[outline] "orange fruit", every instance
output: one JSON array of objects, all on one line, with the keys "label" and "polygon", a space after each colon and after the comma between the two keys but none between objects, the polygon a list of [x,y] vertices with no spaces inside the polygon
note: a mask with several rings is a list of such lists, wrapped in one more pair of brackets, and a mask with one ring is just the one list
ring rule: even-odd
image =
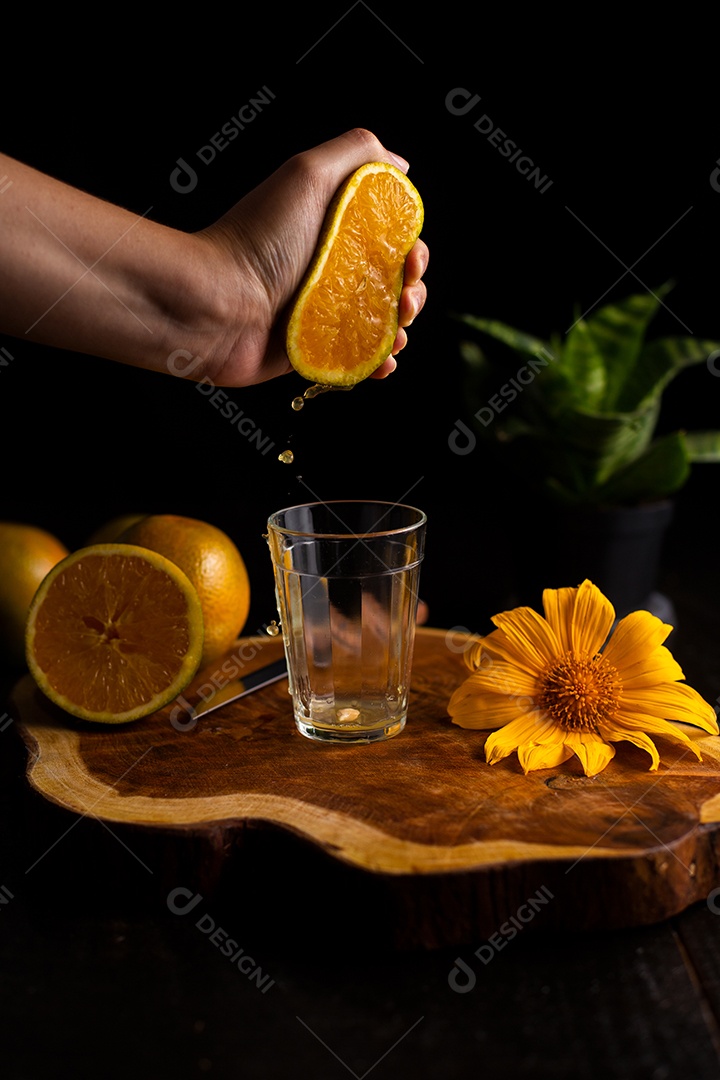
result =
[{"label": "orange fruit", "polygon": [[204,521],[176,515],[150,515],[128,529],[121,537],[122,541],[148,548],[171,560],[183,570],[197,591],[204,617],[205,643],[202,659],[202,667],[216,661],[232,647],[246,623],[250,606],[250,585],[245,563],[236,545],[222,530]]},{"label": "orange fruit", "polygon": [[28,524],[7,522],[0,522],[0,648],[3,654],[0,660],[14,667],[21,667],[25,660],[24,640],[27,616],[34,594],[47,573],[68,554],[68,550],[62,542],[49,532]]},{"label": "orange fruit", "polygon": [[87,540],[85,546],[91,546],[96,544],[117,542],[119,536],[132,525],[146,516],[146,514],[134,513],[126,513],[112,518],[96,529]]},{"label": "orange fruit", "polygon": [[341,185],[328,211],[316,252],[291,308],[286,331],[286,351],[293,366],[305,379],[318,384],[351,387],[368,376],[390,355],[398,329],[398,302],[402,288],[405,260],[420,233],[424,215],[422,200],[411,181],[397,167],[380,161],[361,166]]},{"label": "orange fruit", "polygon": [[26,631],[26,657],[32,676],[45,695],[66,711],[85,720],[114,724],[135,720],[156,711],[175,698],[188,684],[199,668],[203,639],[202,612],[196,592],[184,573],[174,563],[156,553],[126,544],[103,544],[77,550],[53,568],[44,579],[31,604]]}]

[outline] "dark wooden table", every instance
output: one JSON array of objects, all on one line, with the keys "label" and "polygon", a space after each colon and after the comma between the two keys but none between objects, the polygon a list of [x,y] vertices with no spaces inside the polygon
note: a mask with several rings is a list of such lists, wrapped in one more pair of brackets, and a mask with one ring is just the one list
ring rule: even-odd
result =
[{"label": "dark wooden table", "polygon": [[[181,860],[174,874],[130,843],[121,829],[58,809],[30,791],[24,778],[25,753],[10,716],[0,708],[0,1027],[0,1063],[6,1080],[149,1078],[234,1077],[334,1077],[583,1078],[715,1080],[720,1074],[720,879],[706,899],[665,923],[616,931],[576,934],[543,929],[541,912],[526,925],[518,918],[516,934],[448,949],[398,952],[373,944],[387,912],[359,909],[346,889],[340,898],[317,891],[323,867],[310,856],[298,877],[291,842],[280,834],[274,838],[272,868],[260,846],[244,863],[243,877],[214,895],[187,886]],[[689,680],[713,703],[720,693],[720,577],[702,499],[670,536],[662,585],[679,612],[674,650]]]}]

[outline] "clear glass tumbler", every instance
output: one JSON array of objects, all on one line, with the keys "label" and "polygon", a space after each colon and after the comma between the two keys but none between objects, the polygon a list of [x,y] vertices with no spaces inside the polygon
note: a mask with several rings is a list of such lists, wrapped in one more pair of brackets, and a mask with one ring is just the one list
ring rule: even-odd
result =
[{"label": "clear glass tumbler", "polygon": [[289,672],[289,686],[297,728],[306,737],[331,743],[368,743],[394,736],[403,729],[406,719],[418,597],[419,572],[424,552],[426,515],[416,508],[397,504],[357,500],[323,502],[294,506],[274,513],[268,520],[268,539],[274,570],[277,602]]}]

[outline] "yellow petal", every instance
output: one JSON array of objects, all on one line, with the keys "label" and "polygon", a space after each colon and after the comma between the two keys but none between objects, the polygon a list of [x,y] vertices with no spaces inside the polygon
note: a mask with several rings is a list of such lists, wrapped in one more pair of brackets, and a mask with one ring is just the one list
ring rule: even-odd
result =
[{"label": "yellow petal", "polygon": [[606,660],[622,674],[625,670],[645,661],[650,653],[663,643],[673,628],[648,612],[644,611],[635,611],[621,619],[611,637],[603,653]]},{"label": "yellow petal", "polygon": [[701,753],[693,741],[680,729],[668,721],[639,714],[633,714],[623,710],[622,714],[617,716],[611,721],[604,722],[599,726],[603,734],[607,733],[606,737],[617,741],[617,737],[613,733],[618,731],[623,733],[622,738],[628,738],[631,742],[640,733],[648,731],[656,735],[661,735],[675,742],[679,743],[692,752],[698,759],[702,760]]},{"label": "yellow petal", "polygon": [[578,589],[572,614],[571,637],[573,651],[581,655],[586,654],[592,657],[601,650],[607,639],[615,620],[615,611],[611,603],[595,585],[586,579]]},{"label": "yellow petal", "polygon": [[486,667],[489,662],[501,662],[510,664],[532,675],[537,675],[541,669],[538,665],[528,661],[528,659],[507,636],[499,627],[491,633],[485,640],[483,651],[482,662]]},{"label": "yellow petal", "polygon": [[570,651],[572,647],[572,615],[577,589],[568,587],[557,589],[544,589],[542,596],[546,619],[556,635],[562,653]]},{"label": "yellow petal", "polygon": [[475,680],[477,685],[495,693],[511,696],[532,696],[538,692],[538,682],[537,677],[513,664],[486,656],[483,668],[470,677]]},{"label": "yellow petal", "polygon": [[657,770],[660,758],[656,746],[648,736],[641,731],[637,730],[632,731],[609,722],[604,722],[602,726],[602,733],[605,738],[614,742],[619,741],[627,741],[646,751],[650,756],[652,760],[650,771]]},{"label": "yellow petal", "polygon": [[475,670],[481,667],[482,661],[484,638],[480,639],[467,646],[463,654],[463,658],[466,665],[471,670]]},{"label": "yellow petal", "polygon": [[467,677],[458,689],[452,692],[448,706],[448,712],[454,722],[463,728],[496,728],[521,715],[532,712],[534,705],[533,697],[520,694],[499,693],[492,688],[483,672],[476,672]]},{"label": "yellow petal", "polygon": [[675,682],[684,678],[684,673],[668,649],[664,646],[659,646],[644,660],[623,669],[622,678],[623,685],[629,689],[654,685],[666,682]]},{"label": "yellow petal", "polygon": [[712,734],[718,734],[718,721],[713,709],[693,688],[684,683],[672,682],[644,688],[623,688],[620,711],[623,716],[628,712],[641,716],[645,715],[666,720],[676,720],[695,725]]},{"label": "yellow petal", "polygon": [[503,658],[533,674],[538,674],[561,655],[561,647],[557,637],[547,621],[530,607],[520,607],[512,611],[496,615],[492,620],[499,629],[490,635],[487,644],[493,651],[497,650]]},{"label": "yellow petal", "polygon": [[531,742],[546,745],[553,742],[562,743],[564,731],[558,725],[543,714],[534,713],[518,717],[487,737],[485,745],[486,760],[492,764],[514,752],[521,744]]},{"label": "yellow petal", "polygon": [[565,743],[578,757],[583,767],[585,774],[590,777],[596,775],[604,769],[615,754],[615,750],[613,746],[605,742],[601,736],[593,732],[565,732]]},{"label": "yellow petal", "polygon": [[562,743],[523,743],[518,749],[518,759],[526,775],[530,771],[557,767],[563,763],[572,756],[573,751]]},{"label": "yellow petal", "polygon": [[503,726],[516,719],[523,713],[523,707],[516,700],[500,695],[477,692],[472,692],[462,697],[452,697],[448,706],[448,712],[455,724],[464,728],[487,730]]}]

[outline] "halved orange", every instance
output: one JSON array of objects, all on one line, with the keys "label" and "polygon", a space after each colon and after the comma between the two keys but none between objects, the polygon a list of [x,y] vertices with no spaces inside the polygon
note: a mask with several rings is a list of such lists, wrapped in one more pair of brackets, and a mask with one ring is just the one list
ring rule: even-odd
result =
[{"label": "halved orange", "polygon": [[405,260],[421,231],[425,212],[419,193],[404,173],[396,167],[383,161],[362,165],[340,187],[329,209],[313,259],[291,307],[286,334],[286,351],[293,366],[306,380],[323,385],[352,386],[371,374],[391,353],[398,327],[398,302],[402,288]]},{"label": "halved orange", "polygon": [[148,550],[128,544],[99,544],[80,549],[59,562],[43,580],[31,604],[26,631],[26,657],[30,671],[40,689],[62,709],[81,719],[113,724],[135,720],[162,708],[185,688],[199,668],[203,645],[203,615],[197,593],[184,572],[168,559]]}]

